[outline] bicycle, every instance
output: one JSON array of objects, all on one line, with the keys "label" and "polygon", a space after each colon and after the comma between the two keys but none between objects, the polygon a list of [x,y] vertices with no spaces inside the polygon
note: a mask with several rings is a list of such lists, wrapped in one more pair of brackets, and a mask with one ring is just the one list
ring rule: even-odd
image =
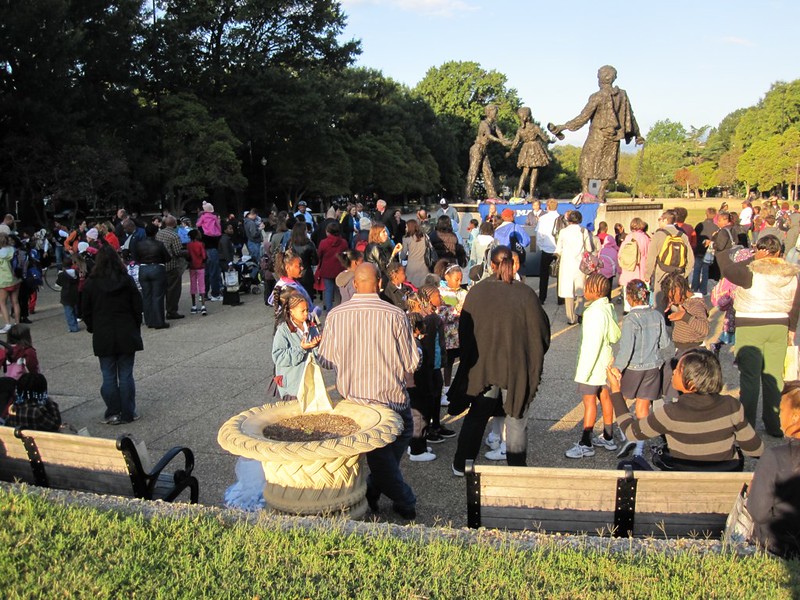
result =
[{"label": "bicycle", "polygon": [[42,276],[45,283],[50,289],[56,292],[60,292],[61,286],[56,283],[56,279],[60,270],[55,268],[43,267],[42,270]]}]

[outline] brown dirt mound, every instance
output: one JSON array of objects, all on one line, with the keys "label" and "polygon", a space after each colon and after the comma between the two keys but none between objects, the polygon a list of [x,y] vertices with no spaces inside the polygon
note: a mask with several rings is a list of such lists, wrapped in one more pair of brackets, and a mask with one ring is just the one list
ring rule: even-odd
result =
[{"label": "brown dirt mound", "polygon": [[351,418],[327,413],[318,413],[291,417],[265,427],[262,433],[267,439],[289,442],[297,442],[316,441],[348,436],[358,431],[360,426]]}]

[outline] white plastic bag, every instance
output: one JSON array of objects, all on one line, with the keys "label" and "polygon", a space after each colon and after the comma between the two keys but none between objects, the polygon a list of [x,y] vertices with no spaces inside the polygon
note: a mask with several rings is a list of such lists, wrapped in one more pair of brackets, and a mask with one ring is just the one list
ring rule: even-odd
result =
[{"label": "white plastic bag", "polygon": [[314,359],[313,353],[309,352],[305,365],[303,377],[297,395],[298,400],[302,412],[323,412],[332,410],[332,404],[324,382],[321,369]]}]

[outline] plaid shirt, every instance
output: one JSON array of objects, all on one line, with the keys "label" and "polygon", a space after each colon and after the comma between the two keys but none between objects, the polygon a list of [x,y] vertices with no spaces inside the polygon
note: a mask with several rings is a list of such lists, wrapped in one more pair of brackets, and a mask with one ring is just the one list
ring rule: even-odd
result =
[{"label": "plaid shirt", "polygon": [[171,258],[165,265],[167,271],[183,268],[182,258],[185,253],[180,237],[174,228],[168,228],[166,227],[159,230],[156,234],[155,239],[163,243],[167,250]]},{"label": "plaid shirt", "polygon": [[30,429],[44,431],[57,431],[62,423],[59,407],[54,401],[48,399],[45,402],[41,403],[35,401],[31,402],[15,403],[11,405],[8,417],[5,424],[11,427],[15,427],[19,426],[25,429]]}]

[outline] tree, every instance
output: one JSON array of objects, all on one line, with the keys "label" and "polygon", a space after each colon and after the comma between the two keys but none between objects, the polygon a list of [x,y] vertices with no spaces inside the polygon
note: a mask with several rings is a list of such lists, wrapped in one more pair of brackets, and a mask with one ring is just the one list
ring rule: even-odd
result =
[{"label": "tree", "polygon": [[235,150],[240,144],[223,119],[214,119],[196,96],[187,93],[164,95],[161,103],[164,153],[162,159],[163,179],[169,201],[169,210],[174,214],[181,214],[190,200],[198,201],[207,197],[210,191],[219,189],[238,191],[243,190],[247,182],[241,173],[241,166]]},{"label": "tree", "polygon": [[685,142],[687,138],[687,132],[685,128],[681,123],[672,121],[668,119],[664,119],[654,123],[647,135],[646,139],[649,146],[664,144],[681,144]]},{"label": "tree", "polygon": [[[136,41],[141,33],[140,0],[30,0],[0,5],[0,185],[21,202],[21,207],[37,208],[43,195],[52,195],[57,203],[63,200],[83,206],[87,175],[93,171],[92,181],[98,181],[99,171],[105,169],[122,177],[116,181],[123,190],[128,182],[125,154],[137,107],[134,94],[138,56]],[[96,154],[100,164],[95,168],[82,158]],[[24,164],[35,159],[36,165]],[[110,150],[108,157],[100,150]]]},{"label": "tree", "polygon": [[757,105],[746,110],[742,116],[736,128],[734,136],[734,145],[744,151],[757,142],[766,140],[775,135],[779,134],[800,123],[800,78],[790,83],[778,82],[774,84],[764,97]]}]

